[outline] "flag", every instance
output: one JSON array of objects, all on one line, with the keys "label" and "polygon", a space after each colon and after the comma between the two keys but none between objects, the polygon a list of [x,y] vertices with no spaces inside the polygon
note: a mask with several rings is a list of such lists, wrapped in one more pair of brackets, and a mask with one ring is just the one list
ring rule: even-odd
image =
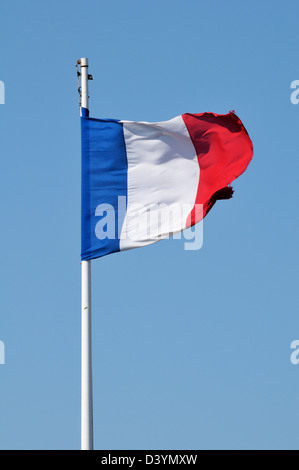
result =
[{"label": "flag", "polygon": [[231,198],[233,193],[231,182],[245,171],[253,155],[253,147],[249,136],[241,121],[233,111],[224,115],[209,112],[200,114],[184,114],[168,121],[152,123],[90,118],[87,110],[83,109],[81,120],[82,152],[82,243],[81,256],[82,260],[90,260],[112,253],[148,245],[194,225],[205,217],[217,200]]}]

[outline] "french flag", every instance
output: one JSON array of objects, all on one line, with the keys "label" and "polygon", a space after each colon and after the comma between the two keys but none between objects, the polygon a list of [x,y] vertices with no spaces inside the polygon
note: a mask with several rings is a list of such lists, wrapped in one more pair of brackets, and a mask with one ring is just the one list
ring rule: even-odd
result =
[{"label": "french flag", "polygon": [[205,217],[217,200],[231,198],[233,193],[230,183],[245,171],[253,156],[253,148],[251,140],[243,124],[234,112],[223,115],[213,113],[191,114],[184,114],[168,121],[154,123],[96,119],[89,117],[88,110],[83,109],[81,120],[82,152],[82,260],[90,260],[112,253],[148,245],[194,225]]}]

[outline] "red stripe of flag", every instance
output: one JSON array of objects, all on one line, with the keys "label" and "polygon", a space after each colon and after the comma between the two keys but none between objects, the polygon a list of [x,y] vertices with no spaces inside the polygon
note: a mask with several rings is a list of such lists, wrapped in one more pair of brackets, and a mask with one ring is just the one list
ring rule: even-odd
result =
[{"label": "red stripe of flag", "polygon": [[220,115],[212,113],[192,114],[187,114],[181,115],[187,128],[196,151],[200,170],[199,182],[195,204],[203,204],[203,213],[201,214],[195,210],[195,206],[189,215],[186,223],[186,227],[190,227],[206,216],[217,200],[232,198],[233,190],[230,185],[232,181],[238,177],[245,171],[253,156],[253,147],[252,142],[244,126],[241,121],[233,111],[225,115]]}]

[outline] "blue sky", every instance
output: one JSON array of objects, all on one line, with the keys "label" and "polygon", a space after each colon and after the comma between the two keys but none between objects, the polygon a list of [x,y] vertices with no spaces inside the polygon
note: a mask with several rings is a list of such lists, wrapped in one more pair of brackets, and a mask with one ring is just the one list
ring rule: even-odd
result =
[{"label": "blue sky", "polygon": [[1,296],[0,339],[5,343],[6,365],[0,365],[0,449],[78,449],[80,445],[80,129],[75,62],[79,57],[88,57],[94,80],[90,86],[90,110],[93,117],[154,121],[163,121],[186,112],[197,113],[208,111],[225,114],[233,108],[247,128],[254,145],[254,158],[247,170],[233,185],[235,192],[233,200],[218,202],[204,221],[204,244],[200,251],[183,251],[184,240],[166,240],[145,248],[109,256],[93,262],[93,349],[95,449],[299,449],[299,367],[290,363],[290,343],[299,338],[298,293],[298,126],[299,107],[290,103],[291,81],[299,79],[297,55],[299,2],[257,2],[184,0],[120,1],[12,1],[1,2],[0,13],[1,62],[0,78],[5,84],[5,105],[0,105],[1,209]]}]

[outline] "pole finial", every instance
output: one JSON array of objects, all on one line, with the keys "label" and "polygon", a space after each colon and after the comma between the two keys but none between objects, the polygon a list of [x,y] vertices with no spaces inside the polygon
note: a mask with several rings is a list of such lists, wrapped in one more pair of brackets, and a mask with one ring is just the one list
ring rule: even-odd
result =
[{"label": "pole finial", "polygon": [[82,58],[81,57],[80,62],[81,67],[88,67],[88,58]]}]

